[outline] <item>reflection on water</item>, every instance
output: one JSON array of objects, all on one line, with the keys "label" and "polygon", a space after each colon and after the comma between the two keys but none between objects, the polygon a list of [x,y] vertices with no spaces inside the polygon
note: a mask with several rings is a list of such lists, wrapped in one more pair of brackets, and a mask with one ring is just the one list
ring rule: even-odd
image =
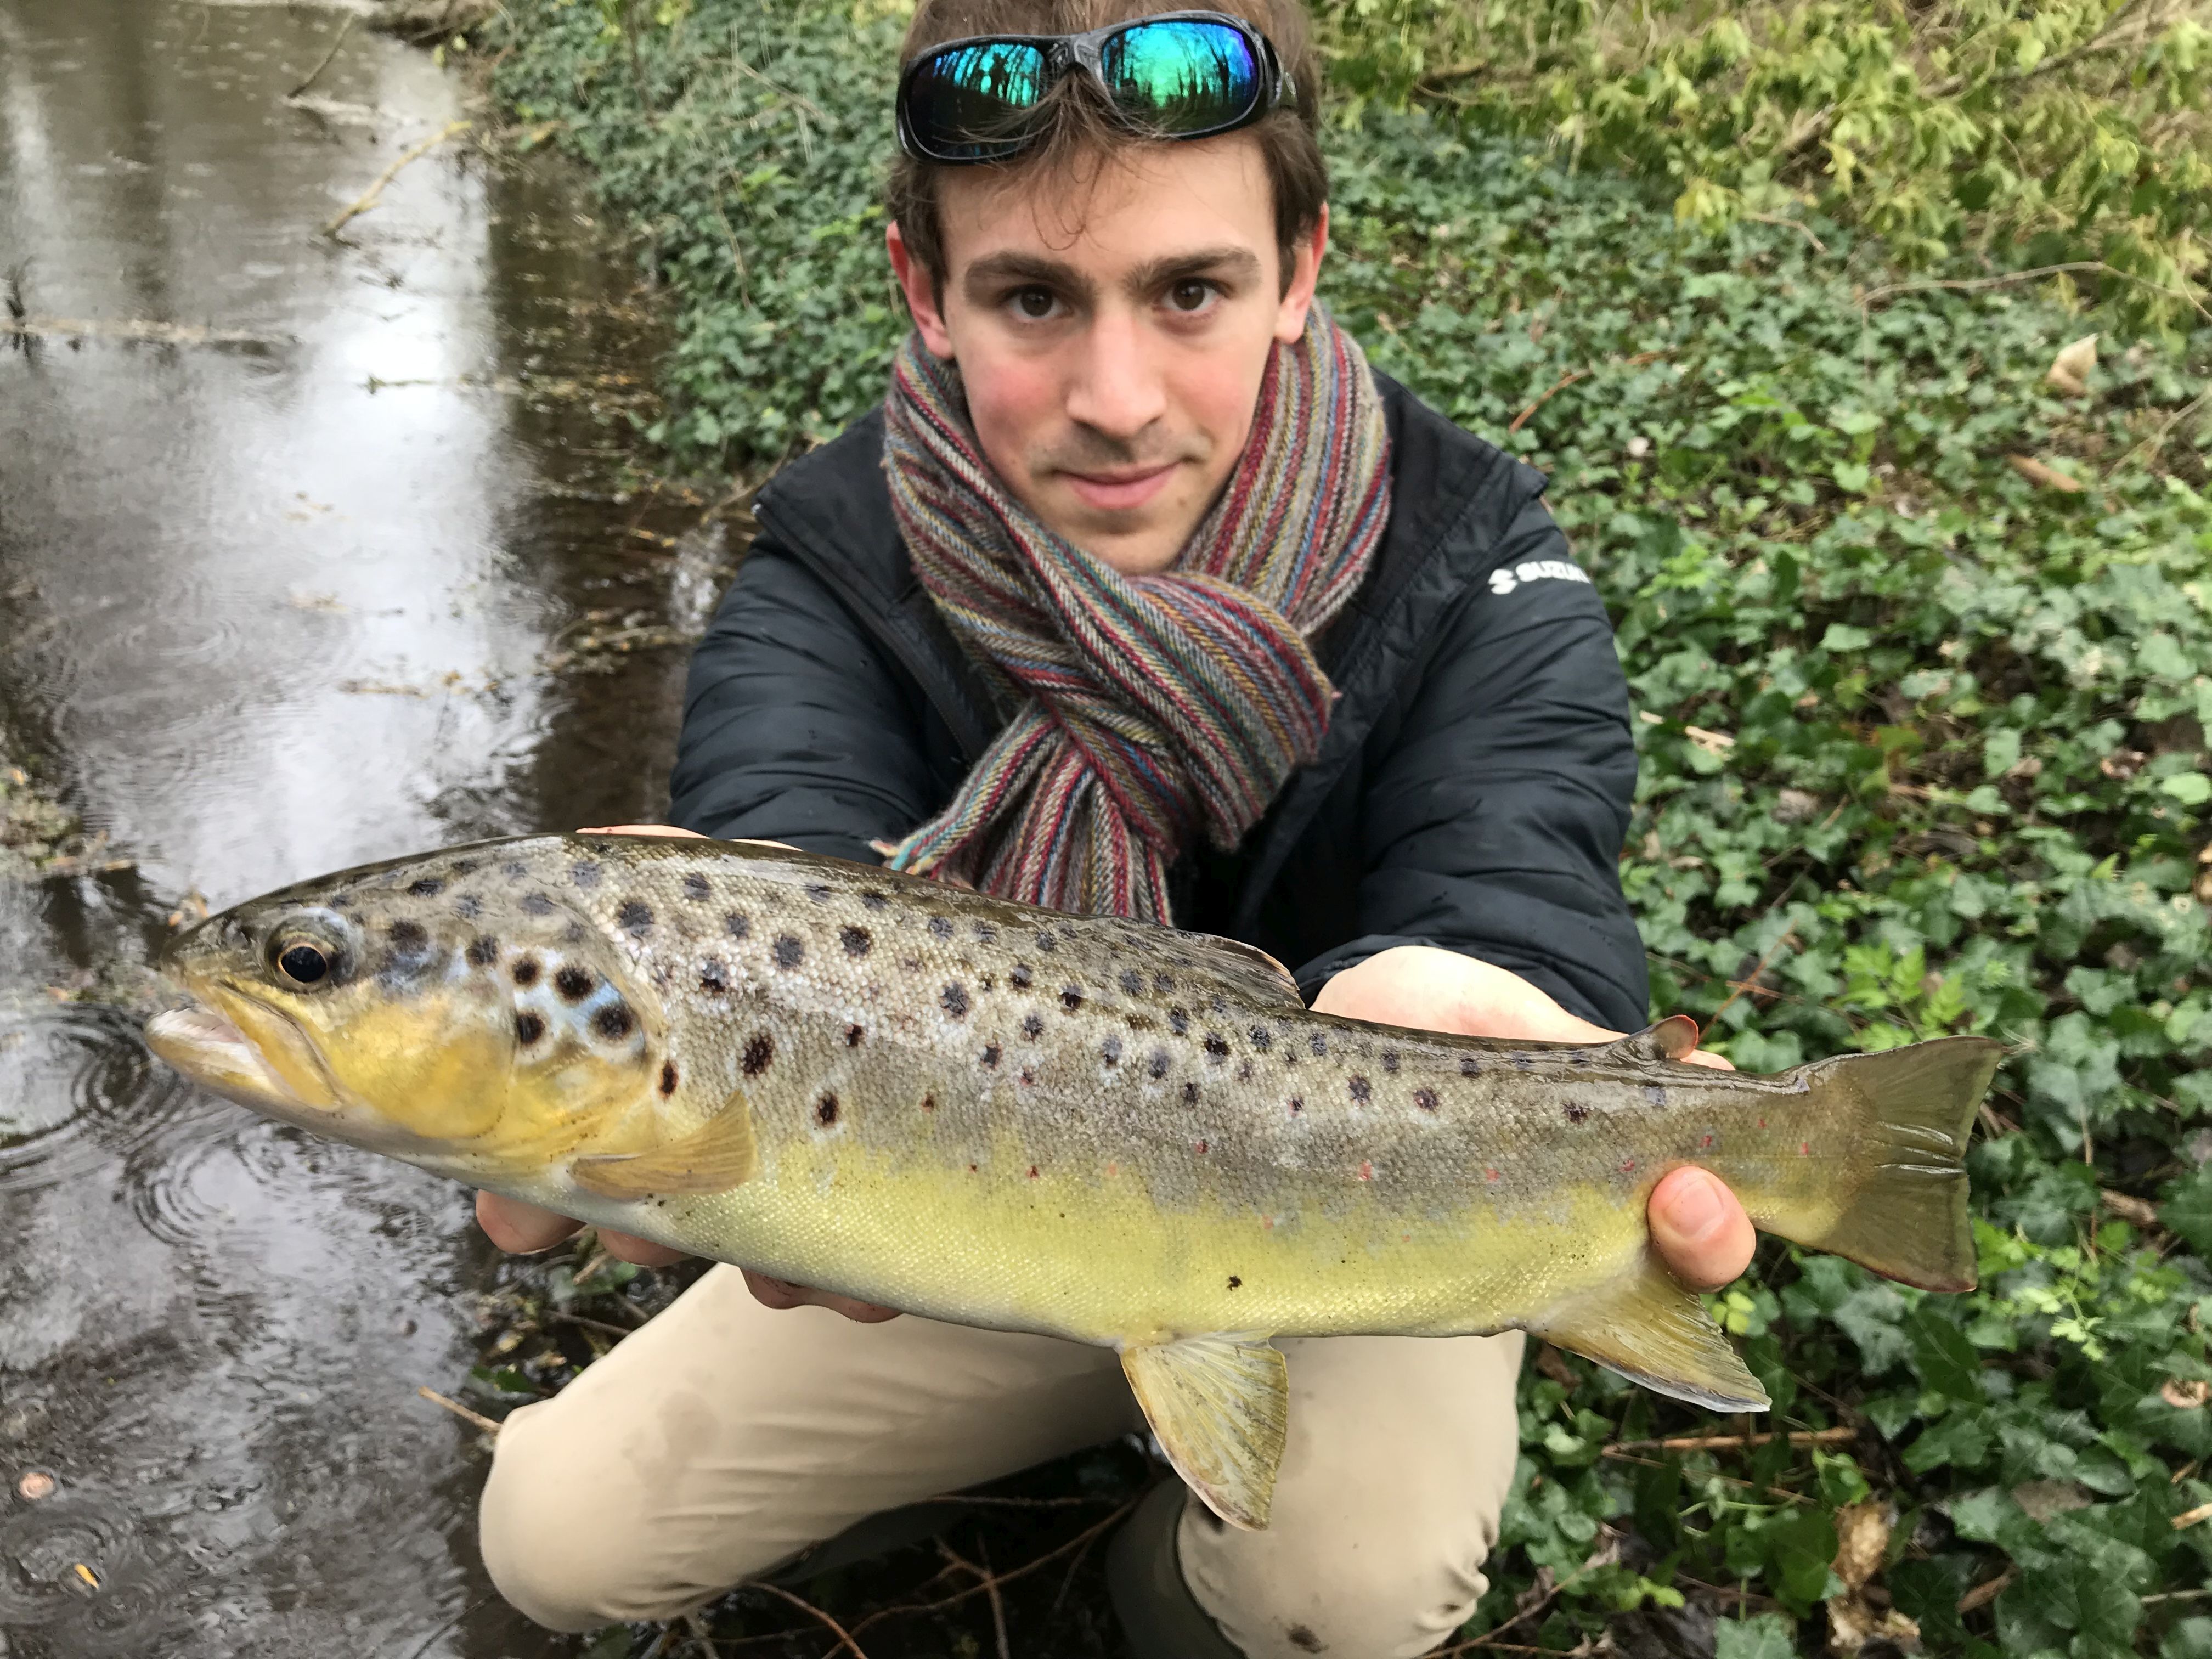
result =
[{"label": "reflection on water", "polygon": [[[0,279],[36,332],[0,338],[0,752],[46,757],[68,800],[137,867],[0,885],[0,1654],[16,1659],[100,1655],[546,1655],[574,1651],[489,1601],[471,1538],[482,1457],[472,1434],[415,1397],[416,1384],[448,1387],[472,1359],[463,1292],[489,1271],[460,1190],[198,1096],[149,1060],[123,1006],[172,921],[314,872],[462,838],[658,814],[681,653],[644,652],[607,675],[545,672],[592,617],[638,613],[685,627],[727,574],[718,528],[656,541],[616,488],[620,423],[590,405],[608,368],[636,373],[641,351],[580,205],[547,177],[505,172],[451,144],[405,169],[337,241],[318,230],[405,148],[457,118],[460,91],[423,56],[355,29],[302,100],[285,100],[337,40],[342,12],[151,0],[0,0]],[[30,1470],[56,1477],[51,1496],[17,1492]]]}]

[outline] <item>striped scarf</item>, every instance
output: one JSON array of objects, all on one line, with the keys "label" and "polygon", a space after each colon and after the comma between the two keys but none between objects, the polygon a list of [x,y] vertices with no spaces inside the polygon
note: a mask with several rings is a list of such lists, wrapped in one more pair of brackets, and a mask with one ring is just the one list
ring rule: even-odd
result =
[{"label": "striped scarf", "polygon": [[940,815],[884,851],[890,867],[953,878],[981,890],[1060,909],[1170,921],[1167,868],[1199,833],[1225,851],[1236,847],[1294,770],[1316,756],[1334,694],[1307,643],[1358,587],[1390,510],[1386,420],[1361,349],[1316,305],[1298,343],[1275,346],[1238,468],[1169,572],[1124,577],[1050,531],[1004,488],[981,453],[956,370],[910,337],[896,356],[886,410],[885,463],[895,512],[915,570],[954,634],[1014,712]]}]

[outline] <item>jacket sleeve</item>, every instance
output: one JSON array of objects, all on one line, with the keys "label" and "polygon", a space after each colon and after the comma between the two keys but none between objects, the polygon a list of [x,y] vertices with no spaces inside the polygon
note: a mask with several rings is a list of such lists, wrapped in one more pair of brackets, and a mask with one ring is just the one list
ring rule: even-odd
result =
[{"label": "jacket sleeve", "polygon": [[915,697],[856,617],[806,566],[764,533],[751,549],[691,660],[672,785],[673,822],[717,837],[775,839],[814,852],[873,865],[881,861],[868,842],[905,835],[927,817],[931,786]]},{"label": "jacket sleeve", "polygon": [[1627,690],[1604,606],[1540,499],[1530,500],[1498,545],[1498,556],[1444,623],[1439,645],[1381,754],[1370,754],[1363,812],[1358,936],[1302,968],[1297,978],[1310,992],[1334,973],[1397,944],[1431,944],[1488,961],[1534,981],[1574,1013],[1617,1029],[1638,1030],[1646,1020],[1650,989],[1642,943],[1622,894],[1617,869],[1637,778]]}]

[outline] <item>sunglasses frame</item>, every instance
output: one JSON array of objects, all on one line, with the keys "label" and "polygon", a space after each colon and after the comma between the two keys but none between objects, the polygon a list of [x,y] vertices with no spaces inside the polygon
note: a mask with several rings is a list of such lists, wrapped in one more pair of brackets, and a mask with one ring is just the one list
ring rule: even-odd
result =
[{"label": "sunglasses frame", "polygon": [[1044,62],[1044,86],[1039,106],[1060,81],[1079,68],[1087,72],[1117,112],[1121,108],[1105,77],[1102,51],[1109,40],[1138,28],[1168,22],[1203,22],[1225,27],[1245,40],[1261,69],[1261,83],[1249,107],[1234,118],[1200,131],[1170,133],[1146,127],[1141,120],[1126,118],[1128,126],[1153,137],[1178,141],[1209,137],[1237,131],[1296,102],[1296,86],[1266,35],[1246,20],[1213,10],[1184,10],[1149,15],[1079,33],[1061,35],[978,35],[945,41],[913,60],[901,74],[894,103],[899,146],[909,157],[943,166],[981,165],[1007,161],[1036,142],[1034,131],[992,143],[989,154],[951,155],[934,152],[917,135],[909,115],[910,90],[920,73],[945,54],[986,46],[1029,46],[1041,49]]}]

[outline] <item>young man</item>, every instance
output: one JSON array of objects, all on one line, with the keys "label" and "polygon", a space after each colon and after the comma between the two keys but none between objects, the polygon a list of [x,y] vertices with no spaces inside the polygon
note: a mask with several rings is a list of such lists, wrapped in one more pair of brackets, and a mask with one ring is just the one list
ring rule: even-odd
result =
[{"label": "young man", "polygon": [[[695,659],[674,783],[675,815],[692,830],[913,868],[1031,901],[1139,915],[1246,939],[1291,965],[1317,1009],[1378,1021],[1493,1036],[1589,1042],[1644,1023],[1645,968],[1614,874],[1634,780],[1626,698],[1604,610],[1540,501],[1541,479],[1378,377],[1313,300],[1328,234],[1324,173],[1314,136],[1317,69],[1295,0],[1238,0],[1232,14],[1158,14],[1144,0],[936,0],[919,10],[906,48],[888,252],[915,323],[884,409],[779,475],[757,503],[762,532]],[[509,1417],[483,1504],[483,1556],[510,1600],[557,1628],[674,1614],[822,1544],[847,1556],[888,1535],[868,1519],[1116,1435],[1139,1422],[1114,1353],[1037,1337],[948,1327],[720,1268],[556,1398]],[[1139,1659],[1418,1655],[1455,1628],[1475,1601],[1516,1453],[1515,1394],[1522,1339],[1285,1339],[1294,1401],[1271,1528],[1230,1531],[1170,1481],[1125,1528],[1109,1560],[1115,1601]],[[1717,1179],[1680,1170],[1652,1198],[1654,1239],[1686,1281],[1724,1283],[1748,1261],[1750,1224]],[[487,1198],[485,1228],[507,1249],[544,1249],[574,1224]],[[1534,562],[1546,578],[1492,584],[1491,572]]]}]

